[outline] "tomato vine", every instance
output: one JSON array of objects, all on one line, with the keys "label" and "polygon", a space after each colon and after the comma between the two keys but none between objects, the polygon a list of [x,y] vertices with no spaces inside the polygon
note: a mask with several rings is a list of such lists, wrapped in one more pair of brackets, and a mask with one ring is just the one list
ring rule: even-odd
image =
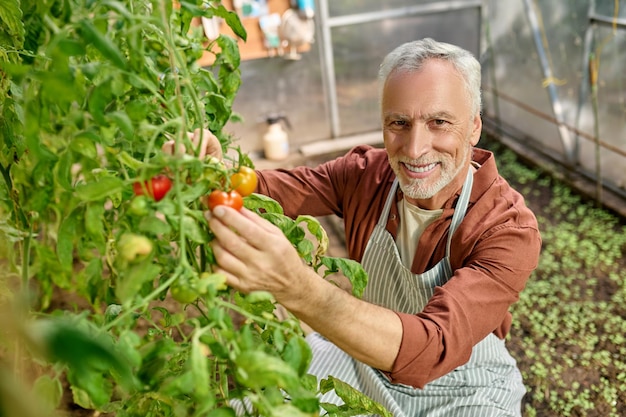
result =
[{"label": "tomato vine", "polygon": [[[279,320],[273,314],[275,304],[271,298],[257,293],[246,296],[228,289],[223,278],[212,271],[211,235],[201,201],[213,190],[241,192],[245,205],[279,226],[307,263],[319,271],[342,271],[352,279],[357,296],[367,279],[354,262],[324,256],[327,238],[319,223],[311,217],[288,219],[274,200],[253,193],[252,164],[222,129],[233,118],[232,103],[240,85],[239,54],[236,39],[223,35],[209,42],[195,22],[202,17],[223,19],[238,37],[247,37],[239,17],[218,2],[154,0],[52,0],[44,2],[4,1],[0,31],[0,150],[0,243],[1,284],[15,290],[0,294],[19,307],[15,322],[17,360],[11,371],[23,376],[27,358],[47,366],[25,398],[40,398],[45,411],[60,406],[63,377],[69,382],[74,402],[84,408],[126,416],[157,414],[167,416],[232,415],[232,406],[244,397],[252,402],[253,415],[314,415],[319,412],[318,387],[305,372],[311,355],[296,319]],[[232,169],[216,160],[162,152],[165,141],[193,150],[187,132],[207,128],[218,137],[225,154],[237,154]],[[61,290],[79,299],[80,308],[57,309],[54,297]],[[385,412],[354,391],[345,395],[346,402],[379,413]],[[203,68],[196,63],[206,53],[214,55],[213,65]],[[172,296],[183,304],[178,310],[165,302]],[[242,324],[233,322],[236,315],[246,318]],[[317,241],[308,240],[305,231],[310,232]],[[3,354],[11,349],[0,343]]]}]

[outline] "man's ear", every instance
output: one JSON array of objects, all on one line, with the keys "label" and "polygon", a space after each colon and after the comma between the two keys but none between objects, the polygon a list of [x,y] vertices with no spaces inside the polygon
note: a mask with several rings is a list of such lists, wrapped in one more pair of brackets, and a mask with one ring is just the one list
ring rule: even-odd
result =
[{"label": "man's ear", "polygon": [[480,113],[477,113],[475,117],[474,117],[470,142],[472,146],[476,146],[480,139],[482,130],[482,120],[480,116]]}]

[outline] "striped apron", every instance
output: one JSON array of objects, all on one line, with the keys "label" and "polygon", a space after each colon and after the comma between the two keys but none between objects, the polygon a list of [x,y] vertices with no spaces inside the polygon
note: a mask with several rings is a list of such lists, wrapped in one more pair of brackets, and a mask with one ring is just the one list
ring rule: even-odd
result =
[{"label": "striped apron", "polygon": [[[331,375],[345,382],[384,406],[396,417],[466,417],[470,416],[491,417],[521,417],[521,400],[526,392],[515,360],[511,357],[502,340],[491,334],[474,346],[470,360],[451,372],[429,383],[422,389],[391,383],[383,373],[352,358],[318,333],[312,333],[306,337],[314,353],[309,372],[321,379]],[[369,281],[362,299],[396,311],[412,314],[419,313],[433,295],[435,287],[443,285],[453,274],[449,261],[451,237],[465,216],[473,181],[473,175],[470,169],[454,213],[448,237],[445,258],[431,269],[421,274],[414,274],[403,265],[393,237],[385,227],[397,187],[397,179],[393,184],[378,222],[367,244],[362,263],[369,276]],[[332,391],[321,396],[321,401],[340,405],[344,402]]]}]

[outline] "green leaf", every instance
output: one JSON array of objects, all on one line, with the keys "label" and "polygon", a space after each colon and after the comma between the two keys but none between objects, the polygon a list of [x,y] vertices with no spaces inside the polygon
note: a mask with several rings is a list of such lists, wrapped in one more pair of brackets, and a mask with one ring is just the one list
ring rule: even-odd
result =
[{"label": "green leaf", "polygon": [[[125,151],[121,151],[116,155],[118,158],[123,164],[136,171],[143,167],[144,163],[141,161],[134,158],[126,152]],[[107,149],[110,150],[112,149]]]},{"label": "green leaf", "polygon": [[103,244],[105,243],[105,235],[104,222],[105,209],[103,203],[97,203],[86,204],[85,217],[85,229],[89,235],[95,242]]},{"label": "green leaf", "polygon": [[115,112],[111,112],[107,114],[107,118],[115,123],[126,138],[127,140],[132,141],[134,134],[134,128],[131,120],[127,113],[122,111],[117,111]]},{"label": "green leaf", "polygon": [[232,408],[228,407],[221,407],[219,408],[211,411],[205,416],[208,417],[236,417],[236,413],[235,412]]},{"label": "green leaf", "polygon": [[171,327],[173,322],[171,313],[166,308],[162,307],[154,307],[151,309],[160,312],[162,316],[162,320],[161,324],[165,327]]},{"label": "green leaf", "polygon": [[123,358],[133,367],[138,367],[141,365],[142,357],[139,349],[141,345],[141,337],[137,332],[129,329],[124,331],[118,338],[116,345],[116,349]]},{"label": "green leaf", "polygon": [[227,35],[222,34],[218,37],[217,42],[221,50],[216,59],[215,64],[223,66],[228,70],[232,70],[239,68],[240,62],[240,55],[237,40]]},{"label": "green leaf", "polygon": [[67,56],[80,56],[85,55],[86,51],[83,44],[79,42],[74,39],[63,38],[58,40],[57,46],[61,52]]},{"label": "green leaf", "polygon": [[56,378],[52,378],[48,375],[41,375],[35,382],[33,388],[33,396],[42,403],[44,407],[49,410],[55,410],[59,406],[63,393],[63,388],[61,382]]},{"label": "green leaf", "polygon": [[294,387],[298,385],[298,376],[295,370],[279,358],[258,350],[247,350],[238,354],[234,361],[236,366],[235,375],[238,381],[249,388],[260,389],[264,387],[273,386],[284,388]]},{"label": "green leaf", "polygon": [[110,38],[100,32],[90,20],[83,19],[77,23],[80,30],[80,33],[87,42],[91,44],[107,59],[115,66],[121,69],[125,69],[127,64],[124,56]]},{"label": "green leaf", "polygon": [[116,295],[123,304],[130,302],[137,296],[138,296],[144,283],[155,280],[161,272],[162,267],[158,265],[150,263],[152,261],[148,259],[149,260],[134,265],[125,271],[118,281],[115,291]]},{"label": "green leaf", "polygon": [[235,300],[237,304],[247,311],[258,317],[264,313],[272,313],[275,309],[274,298],[269,292],[263,291],[254,291],[245,296],[240,293],[235,293]]},{"label": "green leaf", "polygon": [[206,231],[202,229],[196,220],[192,216],[185,215],[182,222],[181,227],[184,231],[187,238],[194,242],[198,243],[203,244],[208,242],[208,235]]},{"label": "green leaf", "polygon": [[96,182],[77,185],[75,188],[76,195],[83,201],[97,201],[102,200],[115,194],[123,191],[125,185],[124,181],[118,178],[110,176],[106,176],[101,178]]},{"label": "green leaf", "polygon": [[340,272],[349,279],[352,285],[352,294],[358,298],[362,297],[364,291],[368,281],[368,276],[361,264],[353,260],[342,258],[330,257],[324,256],[320,258],[321,264],[326,267],[325,276],[333,273]]},{"label": "green leaf", "polygon": [[320,390],[322,394],[326,393],[334,389],[335,393],[343,400],[345,404],[338,406],[334,404],[322,403],[322,407],[331,415],[339,417],[345,417],[361,415],[379,415],[382,417],[394,417],[389,411],[380,404],[365,395],[348,384],[336,378],[331,376],[320,381]]},{"label": "green leaf", "polygon": [[104,387],[100,384],[104,382],[103,375],[112,372],[116,374],[122,387],[129,388],[134,385],[134,381],[130,366],[117,352],[111,338],[107,335],[94,328],[82,318],[62,318],[39,320],[31,324],[28,329],[28,336],[36,346],[42,347],[46,357],[53,362],[58,362],[67,365],[71,372],[71,378],[78,388],[86,390],[94,402],[102,404],[106,396],[102,391]]},{"label": "green leaf", "polygon": [[288,342],[282,354],[283,359],[294,369],[295,369],[299,376],[304,376],[308,370],[312,357],[311,348],[303,337],[291,337]]},{"label": "green leaf", "polygon": [[20,8],[20,0],[0,0],[0,22],[2,22],[2,27],[7,33],[8,37],[14,41],[12,45],[13,48],[6,48],[9,49],[21,49],[25,39],[25,31],[22,12]]},{"label": "green leaf", "polygon": [[75,134],[72,139],[70,143],[70,149],[75,152],[91,160],[95,160],[97,157],[97,150],[96,145],[99,141],[99,136],[95,132],[88,130],[84,130]]},{"label": "green leaf", "polygon": [[225,70],[220,72],[219,77],[221,84],[221,92],[224,97],[230,97],[234,98],[241,85],[241,76],[239,71],[229,71]]},{"label": "green leaf", "polygon": [[40,302],[43,307],[47,306],[51,299],[54,286],[61,288],[69,288],[72,283],[73,278],[72,269],[64,265],[59,261],[58,254],[54,252],[54,248],[49,245],[45,245],[33,239],[33,247],[35,255],[34,259],[36,263],[33,268],[38,282],[41,288]]},{"label": "green leaf", "polygon": [[109,279],[103,279],[103,262],[101,257],[94,257],[89,261],[84,269],[80,271],[77,280],[80,284],[79,289],[85,291],[90,300],[95,300],[107,290],[110,283]]},{"label": "green leaf", "polygon": [[57,254],[59,261],[64,268],[71,269],[73,262],[74,239],[76,238],[79,219],[83,216],[84,207],[78,207],[73,210],[71,214],[63,220],[59,229],[57,239]]},{"label": "green leaf", "polygon": [[271,213],[280,214],[284,214],[282,206],[275,200],[267,196],[255,193],[249,195],[244,198],[244,206],[248,209],[259,212]]},{"label": "green leaf", "polygon": [[111,304],[107,306],[107,307],[104,315],[105,323],[109,323],[116,319],[123,310],[122,306],[118,304]]},{"label": "green leaf", "polygon": [[228,26],[232,29],[235,34],[243,40],[246,41],[247,35],[245,28],[242,23],[237,13],[226,9],[223,5],[219,5],[218,7],[214,7],[213,15],[223,18]]},{"label": "green leaf", "polygon": [[281,404],[271,409],[271,417],[310,417],[312,412],[310,411],[303,411],[292,404],[287,403]]},{"label": "green leaf", "polygon": [[167,223],[154,216],[144,216],[141,220],[138,226],[138,231],[155,236],[166,234],[170,233],[172,227]]},{"label": "green leaf", "polygon": [[73,189],[71,182],[71,172],[72,166],[74,162],[71,152],[65,150],[61,155],[57,163],[57,176],[56,180],[64,189],[68,191],[72,191]]},{"label": "green leaf", "polygon": [[110,401],[113,392],[113,388],[111,382],[106,380],[102,372],[76,373],[71,367],[67,372],[67,377],[72,393],[72,398],[77,405],[85,409],[99,409]]},{"label": "green leaf", "polygon": [[317,248],[316,256],[320,256],[327,252],[329,243],[329,239],[327,234],[325,230],[322,226],[320,222],[315,217],[306,215],[299,215],[295,220],[296,223],[299,224],[303,222],[306,224],[308,231],[316,238],[318,245],[317,243],[318,250]]},{"label": "green leaf", "polygon": [[125,111],[131,121],[138,123],[142,121],[147,118],[151,110],[151,106],[143,100],[134,100],[126,104]]},{"label": "green leaf", "polygon": [[89,111],[91,115],[98,124],[102,126],[108,125],[104,116],[107,106],[112,99],[111,86],[111,80],[107,79],[106,81],[100,83],[92,90],[87,102]]},{"label": "green leaf", "polygon": [[208,370],[208,360],[205,351],[205,346],[199,339],[199,332],[193,336],[190,354],[189,363],[189,367],[192,373],[194,384],[195,385],[194,394],[197,398],[209,397],[211,393],[210,393],[209,388],[211,384],[210,377]]}]

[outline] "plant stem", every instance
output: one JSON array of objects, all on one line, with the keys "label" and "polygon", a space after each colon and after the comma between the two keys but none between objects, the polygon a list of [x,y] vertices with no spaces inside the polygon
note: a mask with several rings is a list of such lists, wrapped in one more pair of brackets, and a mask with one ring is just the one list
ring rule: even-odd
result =
[{"label": "plant stem", "polygon": [[114,327],[116,324],[129,315],[135,312],[135,310],[140,309],[145,307],[160,293],[169,287],[181,274],[183,269],[179,267],[174,274],[152,292],[145,297],[141,299],[134,305],[125,310],[121,313],[113,320],[107,324],[103,326],[103,330],[108,330]]}]

